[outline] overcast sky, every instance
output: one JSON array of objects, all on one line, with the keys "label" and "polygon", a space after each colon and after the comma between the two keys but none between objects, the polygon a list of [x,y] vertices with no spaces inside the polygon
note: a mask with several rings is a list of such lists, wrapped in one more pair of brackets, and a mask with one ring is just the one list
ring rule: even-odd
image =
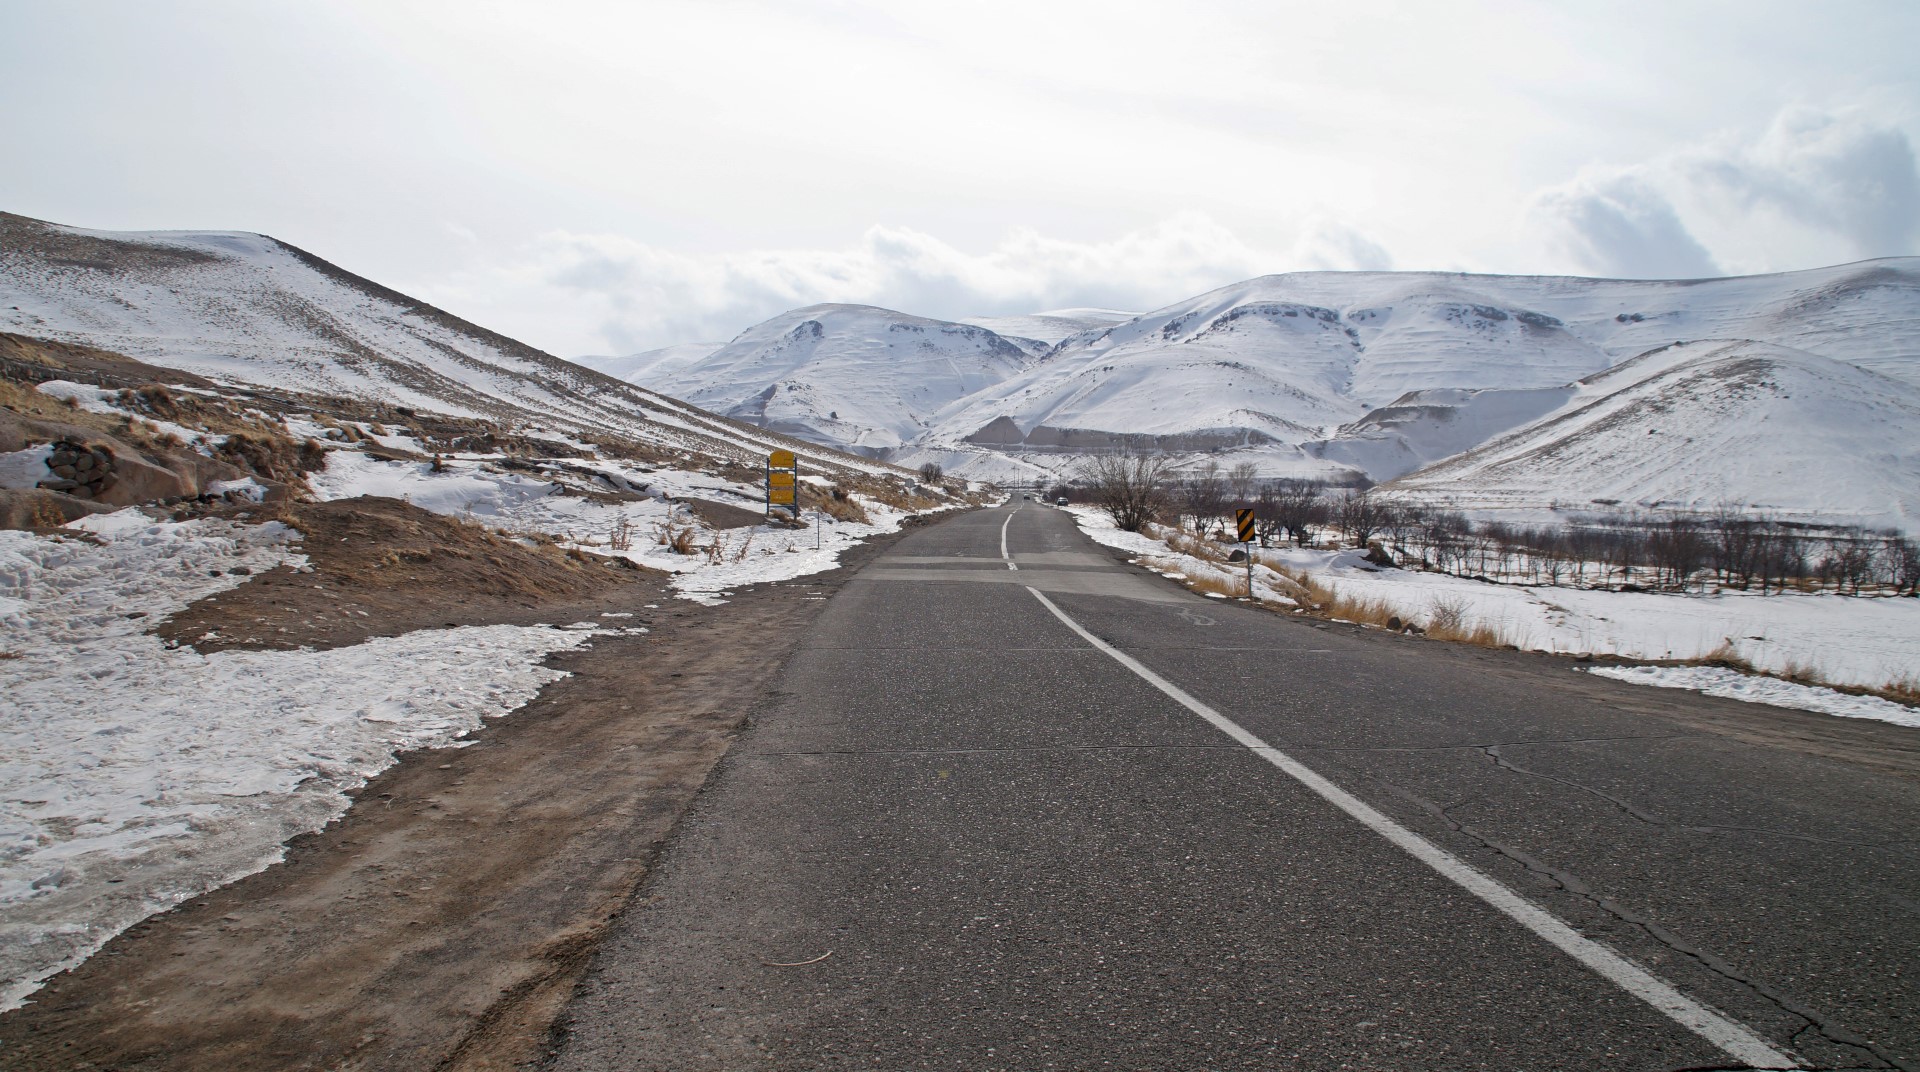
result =
[{"label": "overcast sky", "polygon": [[1145,310],[1256,274],[1306,269],[1394,268],[1657,277],[1766,272],[1919,252],[1920,3],[1495,3],[969,2],[333,3],[0,2],[0,209],[89,228],[258,230],[558,354],[625,353],[683,341],[722,340],[780,310],[820,301],[868,302],[944,318],[1088,305]]}]

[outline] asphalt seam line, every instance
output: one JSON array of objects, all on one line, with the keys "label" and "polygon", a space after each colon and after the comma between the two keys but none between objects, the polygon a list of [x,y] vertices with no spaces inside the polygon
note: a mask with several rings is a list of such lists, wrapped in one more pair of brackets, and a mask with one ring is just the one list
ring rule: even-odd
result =
[{"label": "asphalt seam line", "polygon": [[1008,550],[1008,529],[1015,511],[1010,511],[1003,523],[1000,539],[1000,549],[1002,557],[1006,560],[1007,567],[1011,571],[1017,571],[1018,567],[1014,562]]},{"label": "asphalt seam line", "polygon": [[1571,957],[1749,1067],[1759,1069],[1794,1069],[1797,1063],[1740,1024],[1696,1002],[1630,960],[1583,935],[1542,908],[1410,830],[1232,721],[1131,657],[1093,635],[1033,587],[1027,589],[1038,601],[1085,641],[1359,822]]}]

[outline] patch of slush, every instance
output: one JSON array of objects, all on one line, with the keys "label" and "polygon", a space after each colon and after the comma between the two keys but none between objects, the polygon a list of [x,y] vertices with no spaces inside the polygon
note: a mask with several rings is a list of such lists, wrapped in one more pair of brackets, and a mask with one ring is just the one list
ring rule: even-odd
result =
[{"label": "patch of slush", "polygon": [[1920,710],[1872,696],[1857,696],[1822,687],[1808,686],[1719,667],[1640,667],[1582,667],[1593,675],[1644,685],[1691,690],[1714,696],[1835,715],[1840,717],[1872,719],[1912,728],[1920,728]]},{"label": "patch of slush", "polygon": [[286,546],[295,533],[279,523],[251,526],[222,521],[157,522],[131,509],[76,521],[73,536],[0,531],[0,774],[0,1009],[16,1007],[52,974],[78,963],[140,919],[275,863],[289,838],[324,827],[351,804],[347,794],[411,749],[449,745],[491,718],[514,710],[563,673],[539,665],[549,653],[579,647],[596,634],[590,629],[498,626],[427,630],[327,651],[224,651],[211,654],[168,648],[143,629],[195,600],[235,587],[251,573],[306,560]]}]

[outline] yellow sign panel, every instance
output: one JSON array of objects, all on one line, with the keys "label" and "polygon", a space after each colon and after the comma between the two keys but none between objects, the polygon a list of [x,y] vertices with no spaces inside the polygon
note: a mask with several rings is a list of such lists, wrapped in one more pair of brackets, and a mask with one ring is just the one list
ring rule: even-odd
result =
[{"label": "yellow sign panel", "polygon": [[1240,509],[1235,512],[1239,542],[1253,542],[1256,537],[1256,518],[1255,511],[1251,509]]},{"label": "yellow sign panel", "polygon": [[795,493],[793,487],[777,488],[769,488],[768,498],[769,504],[779,504],[792,505],[795,500]]},{"label": "yellow sign panel", "polygon": [[794,468],[796,464],[796,457],[792,451],[778,450],[770,453],[767,465],[771,468]]},{"label": "yellow sign panel", "polygon": [[768,485],[777,488],[785,487],[790,488],[794,486],[795,477],[792,472],[772,471],[768,473]]}]

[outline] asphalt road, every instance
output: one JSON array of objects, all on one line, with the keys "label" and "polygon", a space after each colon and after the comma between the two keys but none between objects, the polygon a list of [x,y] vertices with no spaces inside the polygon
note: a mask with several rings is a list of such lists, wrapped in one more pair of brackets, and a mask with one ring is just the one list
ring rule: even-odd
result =
[{"label": "asphalt road", "polygon": [[1821,742],[1843,731],[1852,750],[1915,750],[1919,734],[1594,679],[1561,660],[1358,632],[1197,597],[1121,562],[1080,535],[1063,511],[1021,502],[935,525],[896,544],[838,593],[789,662],[770,667],[767,697],[679,830],[643,896],[622,917],[572,1004],[553,1069],[1493,1069],[1920,1068],[1920,785]]}]

